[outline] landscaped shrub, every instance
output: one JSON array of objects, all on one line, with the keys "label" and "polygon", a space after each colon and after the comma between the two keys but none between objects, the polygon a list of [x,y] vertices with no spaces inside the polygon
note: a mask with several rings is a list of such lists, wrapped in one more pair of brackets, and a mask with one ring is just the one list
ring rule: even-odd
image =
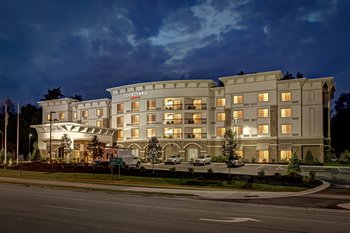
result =
[{"label": "landscaped shrub", "polygon": [[227,157],[226,157],[222,155],[214,155],[212,156],[211,157],[211,162],[222,162],[226,163],[228,161]]},{"label": "landscaped shrub", "polygon": [[210,167],[207,171],[208,174],[211,175],[214,173],[212,169]]},{"label": "landscaped shrub", "polygon": [[305,164],[314,164],[314,159],[311,151],[309,150],[308,150],[306,155],[305,158]]},{"label": "landscaped shrub", "polygon": [[194,173],[194,168],[190,167],[189,166],[188,171],[192,176]]},{"label": "landscaped shrub", "polygon": [[282,178],[282,174],[277,172],[274,174],[274,179],[278,181]]},{"label": "landscaped shrub", "polygon": [[294,154],[291,159],[288,165],[287,170],[287,174],[292,177],[295,177],[297,173],[300,173],[301,171],[300,165],[300,161],[298,159],[296,154],[294,152]]},{"label": "landscaped shrub", "polygon": [[169,169],[170,172],[174,174],[176,173],[176,169],[177,168],[173,167]]},{"label": "landscaped shrub", "polygon": [[310,181],[314,181],[316,176],[316,171],[311,171],[309,172],[310,180]]},{"label": "landscaped shrub", "polygon": [[258,177],[259,179],[260,177],[260,179],[264,177],[265,175],[265,173],[264,169],[260,169],[260,171],[259,169],[257,173]]},{"label": "landscaped shrub", "polygon": [[303,179],[303,183],[306,187],[307,186],[310,184],[310,178],[308,176],[304,176]]}]

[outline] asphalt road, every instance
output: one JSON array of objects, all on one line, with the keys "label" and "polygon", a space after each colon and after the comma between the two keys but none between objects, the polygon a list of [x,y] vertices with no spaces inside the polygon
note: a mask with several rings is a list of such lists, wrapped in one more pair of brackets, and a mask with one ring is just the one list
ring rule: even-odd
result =
[{"label": "asphalt road", "polygon": [[82,232],[86,233],[99,232],[103,233],[114,232],[150,232],[154,233],[191,232],[211,233],[216,232],[325,232],[349,232],[350,226],[350,210],[329,210],[281,207],[199,200],[191,197],[186,198],[160,197],[153,195],[144,195],[65,190],[0,184],[0,232],[16,233],[67,232],[77,233]]}]

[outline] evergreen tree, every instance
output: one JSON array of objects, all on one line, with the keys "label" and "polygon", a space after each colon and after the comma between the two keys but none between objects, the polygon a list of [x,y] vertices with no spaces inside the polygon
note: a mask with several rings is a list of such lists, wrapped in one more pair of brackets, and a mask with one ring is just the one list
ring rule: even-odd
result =
[{"label": "evergreen tree", "polygon": [[60,88],[62,87],[56,87],[58,88],[48,89],[46,94],[42,95],[45,97],[41,100],[50,100],[63,98],[65,97],[62,93],[61,89]]},{"label": "evergreen tree", "polygon": [[226,156],[230,164],[231,161],[238,158],[237,157],[236,150],[237,144],[234,137],[235,137],[235,133],[230,129],[229,129],[225,131],[224,138],[224,143],[222,147],[222,152],[224,156]]},{"label": "evergreen tree", "polygon": [[296,154],[294,152],[294,154],[291,159],[288,165],[287,170],[287,174],[290,176],[295,176],[296,174],[301,172],[300,163],[299,159],[298,159]]},{"label": "evergreen tree", "polygon": [[38,147],[38,142],[34,142],[33,144],[33,148],[34,148],[32,155],[31,153],[31,159],[29,160],[34,161],[39,161],[41,160],[41,156],[40,151]]},{"label": "evergreen tree", "polygon": [[61,145],[60,145],[63,150],[64,158],[66,158],[67,162],[70,162],[71,158],[70,159],[72,149],[71,148],[72,142],[70,138],[67,134],[64,134],[61,139]]},{"label": "evergreen tree", "polygon": [[103,150],[102,143],[101,143],[96,135],[94,135],[93,137],[92,135],[90,142],[89,141],[87,149],[94,160],[103,156]]}]

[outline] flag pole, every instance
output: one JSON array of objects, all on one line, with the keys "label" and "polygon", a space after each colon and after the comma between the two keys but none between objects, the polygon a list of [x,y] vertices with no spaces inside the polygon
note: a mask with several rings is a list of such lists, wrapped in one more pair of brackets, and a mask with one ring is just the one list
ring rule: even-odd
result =
[{"label": "flag pole", "polygon": [[16,152],[17,156],[16,164],[18,165],[19,161],[19,117],[20,111],[19,107],[19,103],[18,101],[17,110],[17,148]]},{"label": "flag pole", "polygon": [[8,117],[7,108],[7,104],[5,104],[5,131],[4,129],[5,133],[5,144],[4,159],[4,163],[7,164],[7,133]]}]

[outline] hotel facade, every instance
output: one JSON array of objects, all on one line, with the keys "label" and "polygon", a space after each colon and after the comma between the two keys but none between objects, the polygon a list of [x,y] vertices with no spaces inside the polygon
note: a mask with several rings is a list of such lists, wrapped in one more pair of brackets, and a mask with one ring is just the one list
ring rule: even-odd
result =
[{"label": "hotel facade", "polygon": [[131,149],[133,154],[144,160],[149,138],[155,136],[159,139],[164,159],[171,155],[179,154],[184,161],[191,161],[201,154],[222,155],[223,137],[226,129],[231,129],[235,132],[239,155],[247,161],[266,162],[287,162],[294,153],[303,161],[307,152],[311,152],[314,158],[323,164],[325,148],[330,146],[330,106],[334,91],[334,82],[332,77],[308,79],[304,78],[285,80],[281,71],[257,73],[218,78],[224,84],[218,87],[213,80],[183,80],[148,82],[116,87],[107,89],[112,98],[83,101],[67,98],[39,102],[43,112],[42,124],[31,126],[38,131],[38,144],[42,157],[49,156],[50,146],[53,160],[60,157],[60,140],[65,133],[71,138],[73,155],[78,161],[87,161],[87,146],[92,136],[96,135],[104,145]]}]

